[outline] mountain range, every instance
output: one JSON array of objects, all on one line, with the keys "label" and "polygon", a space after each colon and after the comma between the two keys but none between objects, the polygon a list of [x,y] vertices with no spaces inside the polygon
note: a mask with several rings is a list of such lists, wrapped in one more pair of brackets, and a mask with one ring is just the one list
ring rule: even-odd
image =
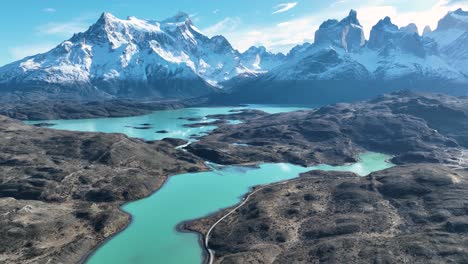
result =
[{"label": "mountain range", "polygon": [[0,91],[3,99],[10,100],[30,98],[35,100],[43,98],[78,99],[134,98],[138,99],[177,98],[187,98],[212,95],[216,100],[246,102],[312,102],[319,97],[323,100],[339,100],[356,99],[398,89],[411,89],[466,94],[468,82],[468,13],[459,8],[443,17],[434,31],[426,27],[421,35],[416,25],[412,24],[402,27],[393,24],[390,17],[382,18],[371,30],[369,40],[366,39],[356,11],[351,10],[348,16],[341,20],[330,19],[324,22],[315,33],[315,42],[296,46],[287,54],[275,54],[262,47],[252,47],[244,52],[239,52],[222,36],[207,37],[197,29],[187,14],[181,13],[162,21],[144,20],[133,17],[119,19],[106,12],[87,31],[76,34],[48,52],[25,58],[0,68]]}]

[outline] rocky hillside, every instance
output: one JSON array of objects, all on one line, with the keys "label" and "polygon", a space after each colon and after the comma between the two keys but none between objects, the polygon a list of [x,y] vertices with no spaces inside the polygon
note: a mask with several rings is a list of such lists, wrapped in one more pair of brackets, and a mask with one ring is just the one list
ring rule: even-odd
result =
[{"label": "rocky hillside", "polygon": [[[379,97],[373,100],[359,103],[344,103],[327,106],[314,110],[269,115],[257,114],[245,119],[245,123],[230,127],[222,127],[188,147],[189,151],[218,164],[238,164],[256,162],[287,162],[301,165],[330,164],[339,164],[353,161],[358,157],[357,153],[364,150],[387,153],[395,156],[393,161],[400,164],[415,162],[432,162],[457,165],[464,160],[465,149],[468,145],[468,99],[439,95],[424,95],[407,92],[399,92]],[[247,144],[249,147],[240,147],[236,144]]]},{"label": "rocky hillside", "polygon": [[[254,188],[243,205],[227,216],[213,228],[207,245],[214,255],[213,263],[459,263],[468,262],[468,197],[468,161],[466,157],[468,144],[468,99],[439,95],[398,92],[360,103],[331,105],[313,110],[267,115],[250,111],[239,113],[244,123],[227,128],[222,127],[187,147],[190,152],[219,164],[237,164],[267,162],[288,162],[302,165],[339,164],[356,161],[357,153],[365,151],[385,152],[394,156],[391,161],[398,166],[363,177],[347,172],[311,171],[294,180]],[[205,236],[210,228],[234,208],[228,209],[184,225],[185,229],[195,231]],[[233,118],[228,116],[216,116],[227,119]]]},{"label": "rocky hillside", "polygon": [[[214,263],[369,263],[466,263],[468,259],[468,214],[466,209],[468,186],[468,176],[466,170],[452,170],[440,165],[414,165],[400,166],[374,173],[366,177],[360,177],[351,173],[314,171],[302,175],[299,179],[272,186],[268,186],[252,195],[245,205],[225,219],[213,229],[208,246],[215,251]],[[216,221],[222,213],[191,224],[190,229],[202,231]]]},{"label": "rocky hillside", "polygon": [[129,223],[129,216],[120,211],[119,207],[122,203],[145,197],[159,188],[169,175],[205,169],[203,161],[192,155],[175,149],[176,145],[186,143],[171,140],[152,142],[146,142],[119,134],[83,133],[52,130],[28,126],[0,115],[0,263],[77,263],[106,238],[121,230]]}]

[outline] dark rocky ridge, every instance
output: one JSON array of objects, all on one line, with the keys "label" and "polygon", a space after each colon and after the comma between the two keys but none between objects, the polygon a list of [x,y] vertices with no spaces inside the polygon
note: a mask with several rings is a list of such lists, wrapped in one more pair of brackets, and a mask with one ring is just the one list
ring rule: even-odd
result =
[{"label": "dark rocky ridge", "polygon": [[129,216],[119,210],[119,206],[126,201],[131,201],[147,196],[159,188],[169,175],[202,170],[206,169],[202,160],[186,152],[174,148],[186,142],[174,139],[150,142],[129,138],[120,134],[86,133],[53,130],[28,126],[0,115],[0,254],[2,263],[77,263],[106,238],[121,230],[129,221]]},{"label": "dark rocky ridge", "polygon": [[124,117],[142,115],[150,113],[154,111],[176,109],[203,104],[206,100],[202,98],[196,98],[198,99],[176,100],[152,101],[147,102],[128,100],[112,100],[94,101],[58,100],[34,101],[32,102],[28,100],[21,102],[2,102],[0,105],[0,114],[9,117],[20,120],[45,120],[68,119],[99,118],[97,117]]},{"label": "dark rocky ridge", "polygon": [[[221,127],[187,148],[191,152],[217,163],[228,164],[268,162],[288,162],[303,165],[313,165],[318,163],[335,164],[355,161],[359,152],[370,150],[394,155],[393,161],[398,166],[363,177],[346,172],[332,172],[314,171],[304,174],[298,179],[263,187],[252,195],[242,207],[226,218],[212,230],[208,246],[215,251],[214,263],[466,263],[468,259],[468,196],[468,174],[466,157],[468,118],[468,99],[434,94],[417,94],[404,91],[378,97],[373,100],[359,103],[330,105],[315,110],[269,115],[250,116],[241,124],[232,127]],[[184,224],[184,228],[204,235],[214,223],[232,209],[227,209],[213,215]],[[240,149],[233,144],[247,144]]]},{"label": "dark rocky ridge", "polygon": [[[467,118],[468,99],[437,95],[421,95],[402,92],[380,97],[372,101],[323,107],[316,110],[270,115],[257,111],[244,111],[231,115],[210,117],[226,120],[237,119],[247,123],[231,126],[223,125],[200,141],[187,147],[190,152],[177,151],[173,148],[186,142],[177,139],[149,142],[128,138],[119,134],[85,133],[59,131],[27,126],[7,118],[0,117],[0,181],[0,219],[1,251],[6,263],[46,263],[48,259],[59,262],[76,262],[105,238],[122,229],[130,219],[117,208],[124,202],[144,197],[159,187],[168,175],[205,169],[201,159],[189,153],[223,164],[240,164],[283,161],[304,165],[321,163],[338,164],[355,161],[359,152],[370,150],[394,154],[393,162],[400,164],[418,163],[402,167],[401,175],[414,175],[412,171],[421,169],[430,176],[400,177],[398,182],[388,182],[384,179],[374,179],[387,187],[367,190],[363,197],[351,191],[341,197],[343,203],[360,204],[363,200],[393,217],[397,213],[383,209],[379,195],[387,195],[386,202],[395,199],[394,194],[413,195],[401,206],[410,206],[414,203],[435,201],[431,206],[450,196],[426,196],[436,191],[434,186],[453,189],[457,199],[466,189],[464,170],[453,170],[437,165],[424,165],[419,163],[441,163],[457,169],[466,165],[464,155],[467,142]],[[461,218],[448,218],[443,236],[452,229],[456,233],[465,228],[462,206],[458,202],[452,214]],[[332,189],[344,181],[362,184],[353,174],[318,174],[317,178],[337,177],[337,182],[328,181],[319,186]],[[353,234],[360,230],[353,221],[350,226],[339,227],[335,233],[333,227],[321,230],[332,236]],[[435,248],[436,254],[454,255],[453,260],[464,260],[464,248],[452,254],[449,247],[445,252]],[[266,236],[279,243],[286,243],[289,233],[273,233]],[[236,249],[215,242],[215,247],[228,256]],[[271,254],[271,248],[277,249],[275,254],[282,254],[280,248],[267,246],[264,252],[261,245],[253,250],[260,250],[262,255]],[[375,226],[386,223],[371,223],[370,219],[387,216],[356,216]],[[287,217],[302,216],[300,210],[288,210]],[[204,230],[207,223],[218,218],[210,218],[193,230]],[[238,246],[249,252],[249,247],[240,240]],[[286,203],[284,208],[295,209],[295,200],[290,204]],[[285,255],[280,264],[294,258]],[[447,184],[446,175],[451,175],[452,184]],[[462,240],[454,240],[453,244],[465,245]],[[258,226],[261,232],[268,231],[265,226]],[[376,262],[389,260],[383,255]],[[398,242],[388,242],[391,249]],[[319,217],[335,217],[332,213]],[[319,254],[331,256],[326,250]],[[463,185],[453,185],[459,180]],[[314,199],[313,195],[303,199]],[[297,256],[303,256],[299,249]],[[255,207],[253,216],[257,215]],[[450,243],[445,240],[439,243]]]},{"label": "dark rocky ridge", "polygon": [[[299,179],[268,187],[252,195],[246,204],[215,227],[209,241],[209,247],[215,250],[215,263],[466,263],[468,259],[468,196],[468,175],[466,170],[454,170],[441,165],[412,165],[395,167],[363,177],[344,172],[331,172],[315,171],[303,174]],[[223,214],[219,214],[188,224],[186,228],[204,233]]]},{"label": "dark rocky ridge", "polygon": [[[301,165],[314,165],[319,163],[338,164],[355,161],[359,152],[366,150],[396,155],[393,161],[399,164],[415,162],[434,162],[457,165],[464,160],[463,153],[468,141],[468,99],[439,95],[424,95],[405,92],[400,92],[383,96],[371,101],[352,104],[345,103],[328,106],[315,110],[276,114],[252,116],[242,124],[228,127],[221,127],[199,141],[187,147],[189,151],[206,159],[219,164],[237,164],[267,162],[288,162]],[[233,147],[233,143],[247,144],[251,147],[241,149]]]}]

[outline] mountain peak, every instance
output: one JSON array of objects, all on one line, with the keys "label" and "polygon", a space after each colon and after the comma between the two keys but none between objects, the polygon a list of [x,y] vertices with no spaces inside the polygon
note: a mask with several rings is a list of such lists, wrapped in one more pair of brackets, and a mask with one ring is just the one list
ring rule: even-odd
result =
[{"label": "mountain peak", "polygon": [[454,11],[450,12],[449,12],[447,16],[450,16],[452,19],[457,20],[463,23],[468,23],[468,11],[465,11],[461,8],[458,9]]},{"label": "mountain peak", "polygon": [[362,27],[359,22],[357,18],[357,13],[355,10],[351,9],[348,16],[343,19],[339,22],[336,20],[328,20],[322,24],[319,28],[315,33],[315,43],[319,45],[331,45],[343,48],[348,52],[357,50],[364,46],[366,41],[364,35]]},{"label": "mountain peak", "polygon": [[449,30],[453,29],[468,30],[468,12],[461,9],[461,8],[454,11],[451,11],[446,14],[440,21],[439,19],[438,25],[436,31],[441,31]]},{"label": "mountain peak", "polygon": [[264,46],[252,46],[247,50],[244,52],[258,52],[262,53],[267,52],[266,47]]},{"label": "mountain peak", "polygon": [[426,26],[425,27],[422,34],[423,36],[427,36],[428,34],[432,33],[432,30],[430,26],[428,25]]},{"label": "mountain peak", "polygon": [[172,17],[169,18],[164,20],[163,23],[183,23],[187,22],[191,23],[190,17],[187,13],[180,11],[177,14]]},{"label": "mountain peak", "polygon": [[455,14],[464,16],[468,16],[468,11],[464,11],[462,8],[458,8],[458,9],[452,12]]},{"label": "mountain peak", "polygon": [[398,26],[392,23],[391,18],[388,16],[387,16],[383,19],[379,20],[377,24],[371,29],[371,33],[373,30],[377,30],[394,31],[398,31]]},{"label": "mountain peak", "polygon": [[70,39],[72,42],[81,41],[82,35],[83,34],[85,34],[86,39],[93,39],[99,41],[108,41],[107,30],[106,28],[110,25],[114,23],[115,21],[119,21],[120,20],[110,13],[106,12],[103,12],[97,21],[92,25],[90,27],[86,32],[82,33],[78,33],[76,34]]},{"label": "mountain peak", "polygon": [[347,17],[345,17],[342,21],[341,19],[341,23],[351,24],[360,25],[360,23],[358,19],[357,18],[357,11],[353,9],[351,9]]},{"label": "mountain peak", "polygon": [[419,35],[417,27],[413,22],[404,27],[398,28],[398,26],[392,23],[389,17],[380,20],[376,25],[372,27],[368,44],[369,48],[380,51],[382,55],[386,56],[393,51],[402,51],[406,53],[415,55],[419,57],[424,57],[425,53],[423,44]]},{"label": "mountain peak", "polygon": [[227,39],[224,36],[220,35],[216,35],[211,38],[210,41],[214,46],[214,49],[219,52],[231,52],[233,49],[231,45]]},{"label": "mountain peak", "polygon": [[418,28],[416,24],[412,23],[411,23],[406,26],[401,28],[401,30],[407,33],[414,34],[414,33],[419,34]]},{"label": "mountain peak", "polygon": [[108,12],[103,12],[97,22],[98,24],[102,24],[107,23],[110,21],[115,20],[116,18],[115,16]]},{"label": "mountain peak", "polygon": [[387,24],[392,24],[391,19],[389,16],[386,16],[382,21],[383,23],[389,25]]}]

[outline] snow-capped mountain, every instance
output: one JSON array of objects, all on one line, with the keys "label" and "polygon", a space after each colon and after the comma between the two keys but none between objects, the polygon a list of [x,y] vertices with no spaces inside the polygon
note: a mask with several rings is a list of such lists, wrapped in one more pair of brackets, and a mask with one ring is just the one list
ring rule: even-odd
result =
[{"label": "snow-capped mountain", "polygon": [[468,12],[461,9],[455,10],[457,11],[450,12],[439,21],[437,28],[433,31],[424,35],[424,37],[428,37],[434,39],[438,44],[441,49],[443,49],[448,45],[449,45],[462,35],[468,31]]},{"label": "snow-capped mountain", "polygon": [[259,72],[266,72],[285,62],[286,56],[280,52],[275,54],[266,50],[264,46],[257,47],[253,46],[240,55],[241,60],[243,64],[248,68],[254,71]]},{"label": "snow-capped mountain", "polygon": [[433,40],[437,44],[442,57],[452,65],[457,68],[467,76],[468,76],[468,12],[459,9],[449,13],[439,21],[437,28],[435,30],[424,35],[426,37]]},{"label": "snow-capped mountain", "polygon": [[144,20],[133,17],[121,20],[105,12],[86,32],[76,34],[47,53],[28,57],[0,68],[0,91],[16,94],[22,92],[51,95],[90,98],[102,97],[163,98],[183,98],[206,95],[225,88],[230,91],[229,98],[234,99],[267,102],[275,97],[282,102],[287,99],[308,101],[313,97],[329,97],[335,100],[349,100],[343,96],[369,96],[397,89],[413,89],[468,94],[468,13],[460,9],[449,13],[441,19],[435,31],[426,26],[420,36],[417,26],[412,24],[402,27],[393,24],[390,17],[383,18],[372,28],[369,40],[366,40],[356,11],[351,10],[348,16],[341,20],[327,20],[316,30],[314,43],[306,43],[296,46],[286,55],[269,53],[265,47],[253,47],[242,53],[234,49],[223,36],[206,37],[196,28],[187,14],[183,13],[162,21]]},{"label": "snow-capped mountain", "polygon": [[[271,98],[276,93],[281,93],[281,87],[287,87],[287,94],[275,97],[281,100],[291,97],[291,101],[307,102],[303,98],[323,97],[328,93],[335,101],[350,100],[344,96],[362,98],[397,89],[410,89],[468,94],[468,44],[467,12],[460,10],[450,13],[442,19],[437,29],[432,32],[426,28],[423,36],[419,35],[418,27],[414,23],[403,27],[393,24],[390,17],[383,18],[372,28],[368,42],[364,37],[363,30],[355,10],[351,10],[348,16],[341,20],[326,20],[315,33],[315,43],[305,44],[292,49],[285,63],[260,76],[250,83],[244,83],[233,88],[233,93],[247,101],[253,102],[264,101],[261,94],[268,91]],[[250,98],[244,94],[252,95]]]},{"label": "snow-capped mountain", "polygon": [[315,36],[315,44],[319,46],[335,46],[340,47],[349,52],[358,50],[365,45],[366,41],[364,35],[363,29],[359,22],[357,18],[357,11],[351,10],[348,16],[340,21],[332,19],[322,23],[318,30],[316,31]]},{"label": "snow-capped mountain", "polygon": [[40,89],[40,87],[53,87],[52,90],[74,89],[81,93],[114,96],[135,96],[148,95],[158,97],[187,97],[205,95],[220,87],[221,83],[240,75],[252,76],[272,68],[281,62],[282,56],[269,53],[263,48],[252,48],[243,54],[234,49],[223,36],[206,37],[195,27],[187,14],[180,13],[173,17],[162,21],[141,20],[134,17],[119,19],[108,13],[103,13],[99,20],[85,32],[76,34],[47,53],[29,57],[0,68],[0,87],[14,87],[26,89]]},{"label": "snow-capped mountain", "polygon": [[267,74],[269,79],[273,78],[281,80],[306,80],[359,79],[363,80],[374,79],[390,80],[418,74],[432,78],[436,77],[456,81],[467,81],[457,68],[451,66],[439,56],[436,46],[431,45],[431,41],[420,36],[417,27],[413,24],[400,28],[391,22],[391,18],[386,17],[378,22],[371,30],[369,41],[365,40],[362,27],[359,22],[356,11],[351,10],[349,16],[340,21],[334,20],[329,20],[323,23],[316,33],[315,43],[309,46],[294,59],[273,70]]}]

